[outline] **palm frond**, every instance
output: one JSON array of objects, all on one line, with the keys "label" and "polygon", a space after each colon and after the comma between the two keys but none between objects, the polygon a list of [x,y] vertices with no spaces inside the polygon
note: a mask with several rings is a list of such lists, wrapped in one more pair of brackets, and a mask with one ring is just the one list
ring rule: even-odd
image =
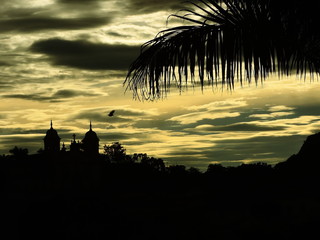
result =
[{"label": "palm frond", "polygon": [[173,15],[194,25],[174,27],[162,31],[153,39],[147,42],[142,46],[140,56],[131,64],[124,84],[133,91],[134,97],[152,100],[164,97],[173,83],[180,89],[189,84],[194,85],[199,83],[202,88],[206,81],[211,84],[221,84],[233,90],[235,80],[251,82],[253,80],[265,79],[270,73],[277,72],[281,75],[289,75],[294,69],[298,75],[305,75],[307,71],[314,73],[319,73],[320,55],[320,34],[315,29],[319,21],[316,17],[316,12],[312,12],[308,18],[307,9],[297,0],[290,1],[290,8],[280,4],[277,9],[275,0],[197,0],[190,3],[196,9],[185,9],[186,15]]}]

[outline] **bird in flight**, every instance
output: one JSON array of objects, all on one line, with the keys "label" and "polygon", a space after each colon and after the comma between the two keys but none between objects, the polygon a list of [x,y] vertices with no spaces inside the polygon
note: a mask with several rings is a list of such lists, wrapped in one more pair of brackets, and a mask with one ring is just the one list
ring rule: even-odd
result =
[{"label": "bird in flight", "polygon": [[112,117],[114,114],[115,110],[113,110],[107,115],[110,117]]}]

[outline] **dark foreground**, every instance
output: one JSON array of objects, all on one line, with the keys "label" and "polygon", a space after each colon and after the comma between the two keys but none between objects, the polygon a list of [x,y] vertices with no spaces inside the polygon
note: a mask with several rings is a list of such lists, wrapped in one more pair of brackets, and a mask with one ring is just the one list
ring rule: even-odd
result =
[{"label": "dark foreground", "polygon": [[298,239],[319,239],[320,207],[319,175],[320,165],[320,132],[307,138],[300,151],[286,161],[273,166],[265,164],[253,164],[230,168],[226,168],[219,165],[209,165],[206,173],[201,173],[195,169],[186,170],[184,166],[173,166],[165,168],[160,160],[148,158],[138,163],[131,162],[109,163],[103,155],[94,158],[81,155],[73,155],[69,153],[7,156],[0,156],[1,218],[1,239],[113,239],[137,239],[141,240],[174,239]]},{"label": "dark foreground", "polygon": [[318,239],[311,234],[318,234],[320,203],[318,166],[312,167],[304,167],[293,164],[281,164],[274,167],[263,164],[245,165],[235,168],[224,168],[218,165],[211,165],[205,174],[192,170],[186,171],[181,165],[169,168],[162,172],[141,164],[109,164],[103,161],[79,161],[53,158],[43,159],[44,156],[37,155],[27,160],[2,160],[1,167],[1,216],[4,239],[166,239],[312,239]]}]

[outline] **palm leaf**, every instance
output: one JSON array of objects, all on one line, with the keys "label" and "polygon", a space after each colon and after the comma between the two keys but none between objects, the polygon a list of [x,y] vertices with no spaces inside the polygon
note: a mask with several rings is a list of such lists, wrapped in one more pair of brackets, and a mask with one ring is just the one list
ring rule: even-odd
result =
[{"label": "palm leaf", "polygon": [[[133,91],[134,97],[152,100],[166,96],[173,82],[180,89],[189,85],[193,86],[199,83],[202,88],[206,81],[210,84],[221,84],[229,89],[233,89],[235,80],[251,82],[265,79],[271,73],[278,72],[279,75],[289,75],[294,69],[297,75],[306,76],[307,71],[314,73],[319,73],[320,47],[320,35],[317,29],[319,22],[316,11],[309,11],[307,7],[297,0],[290,1],[290,5],[281,4],[277,5],[275,0],[198,0],[190,3],[196,9],[184,9],[185,15],[171,15],[194,25],[175,27],[162,31],[153,39],[147,42],[142,46],[140,55],[130,66],[125,82],[126,88]],[[283,0],[288,4],[289,0]]]}]

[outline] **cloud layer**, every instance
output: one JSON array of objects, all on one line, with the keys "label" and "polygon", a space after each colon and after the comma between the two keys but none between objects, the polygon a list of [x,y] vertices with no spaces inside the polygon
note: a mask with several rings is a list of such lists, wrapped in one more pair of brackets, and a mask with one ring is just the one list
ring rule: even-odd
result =
[{"label": "cloud layer", "polygon": [[50,57],[51,64],[60,65],[83,69],[94,70],[117,70],[128,69],[129,64],[133,61],[134,57],[138,55],[140,48],[139,46],[113,45],[96,43],[80,40],[72,41],[55,38],[51,39],[41,40],[34,43],[30,48],[32,52],[45,54]]},{"label": "cloud layer", "polygon": [[77,18],[69,19],[46,17],[33,17],[28,19],[23,18],[6,20],[0,20],[0,33],[11,32],[17,32],[28,33],[40,31],[51,30],[74,30],[81,29],[92,28],[104,25],[110,23],[110,18]]}]

